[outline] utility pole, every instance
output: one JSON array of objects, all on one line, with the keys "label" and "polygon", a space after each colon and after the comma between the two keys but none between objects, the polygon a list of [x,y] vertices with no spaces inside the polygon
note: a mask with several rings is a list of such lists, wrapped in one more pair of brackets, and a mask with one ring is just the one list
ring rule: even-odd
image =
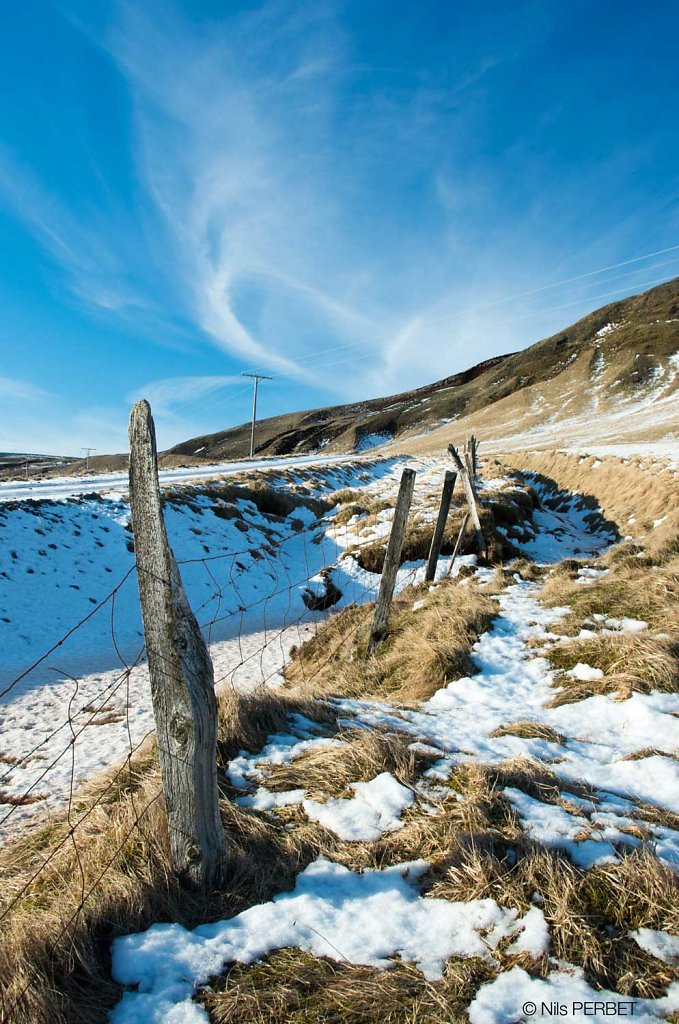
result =
[{"label": "utility pole", "polygon": [[89,473],[89,463],[90,455],[98,450],[97,449],[88,447],[84,447],[80,449],[85,453],[86,457],[86,475],[90,474]]},{"label": "utility pole", "polygon": [[270,380],[273,378],[262,374],[243,372],[242,375],[253,379],[254,383],[253,404],[250,449],[250,458],[254,457],[255,428],[256,420],[258,387],[260,380]]}]

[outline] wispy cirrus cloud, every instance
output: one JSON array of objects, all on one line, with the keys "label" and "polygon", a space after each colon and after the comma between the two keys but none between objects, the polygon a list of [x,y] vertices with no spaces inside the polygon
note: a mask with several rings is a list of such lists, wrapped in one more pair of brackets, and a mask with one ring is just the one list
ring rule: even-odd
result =
[{"label": "wispy cirrus cloud", "polygon": [[176,16],[159,21],[137,5],[125,4],[107,43],[134,96],[138,167],[173,255],[177,283],[191,317],[214,343],[255,363],[307,380],[316,375],[298,361],[320,337],[363,338],[376,355],[385,329],[383,311],[372,310],[353,287],[360,269],[355,260],[342,266],[343,231],[330,136],[344,69],[342,36],[331,5],[304,10],[274,2],[202,30]]},{"label": "wispy cirrus cloud", "polygon": [[[661,148],[650,132],[618,149],[615,125],[609,131],[605,105],[591,105],[590,97],[622,60],[612,46],[596,54],[597,80],[580,81],[581,55],[560,54],[578,63],[566,93],[550,48],[571,15],[529,0],[510,10],[499,2],[482,33],[473,9],[431,14],[426,5],[403,4],[396,19],[386,4],[373,10],[330,0],[300,4],[294,0],[225,5],[177,0],[115,0],[102,7],[87,0],[56,0],[90,42],[125,99],[118,127],[130,189],[94,188],[87,198],[39,178],[10,154],[0,152],[0,191],[58,266],[71,295],[100,315],[127,322],[128,361],[121,361],[118,399],[146,392],[174,432],[205,430],[204,413],[230,377],[209,375],[216,362],[224,375],[246,366],[291,377],[288,392],[267,392],[298,407],[326,402],[328,390],[346,399],[398,390],[449,374],[497,352],[518,348],[586,311],[589,298],[606,292],[598,280],[567,284],[570,276],[661,245],[645,245],[653,224],[673,228],[662,196],[615,202],[618,185],[634,181],[645,161],[656,165]],[[160,346],[183,342],[190,358],[165,365],[147,355],[136,372],[135,353],[143,327]],[[641,274],[626,281],[630,292],[652,275]],[[540,286],[561,280],[568,286],[544,293]],[[233,420],[248,414],[244,405],[230,411]],[[181,421],[188,407],[201,422]],[[144,389],[135,382],[154,377]]]},{"label": "wispy cirrus cloud", "polygon": [[214,393],[232,385],[244,385],[243,377],[238,375],[228,375],[224,376],[187,376],[168,378],[152,381],[138,388],[128,396],[128,401],[132,403],[146,398],[154,409],[154,414],[166,416],[170,415],[198,399],[205,399]]},{"label": "wispy cirrus cloud", "polygon": [[50,392],[29,382],[4,376],[0,376],[0,396],[6,400],[14,400],[18,402],[35,402],[52,396]]}]

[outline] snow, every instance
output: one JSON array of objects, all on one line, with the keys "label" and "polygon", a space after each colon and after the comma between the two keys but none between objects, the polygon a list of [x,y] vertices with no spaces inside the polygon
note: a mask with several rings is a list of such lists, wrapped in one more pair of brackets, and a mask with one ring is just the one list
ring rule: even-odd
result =
[{"label": "snow", "polygon": [[585,663],[578,662],[572,669],[568,671],[568,674],[576,679],[584,681],[592,681],[605,677],[602,670],[591,666]]},{"label": "snow", "polygon": [[[588,984],[581,969],[564,964],[564,969],[550,972],[546,979],[531,976],[521,968],[515,967],[501,974],[493,981],[481,987],[470,1004],[468,1012],[470,1024],[515,1024],[533,1019],[556,1019],[574,1022],[585,1020],[594,1024],[607,1024],[611,1018],[621,1016],[629,1017],[642,1024],[657,1024],[658,1018],[662,1018],[679,1008],[679,982],[669,987],[667,996],[654,1000],[622,996],[608,990],[594,989]],[[565,1012],[560,1012],[558,1007],[565,1007]]]},{"label": "snow", "polygon": [[384,772],[370,781],[350,784],[356,795],[351,799],[328,798],[323,804],[311,799],[305,799],[302,806],[308,817],[334,832],[341,839],[348,841],[373,841],[378,839],[387,831],[394,831],[403,826],[399,815],[414,802],[414,793],[400,783],[389,772]]},{"label": "snow", "polygon": [[[128,548],[129,506],[120,498],[91,497],[0,507],[0,751],[11,751],[17,763],[0,765],[0,787],[10,794],[30,793],[37,801],[0,811],[0,835],[19,828],[48,808],[56,808],[68,798],[72,778],[76,784],[124,759],[153,732],[148,670],[145,662],[133,557]],[[354,570],[355,560],[340,558],[355,539],[351,533],[332,535],[332,516],[317,523],[313,511],[301,502],[286,519],[264,516],[251,501],[232,504],[240,518],[222,518],[218,499],[197,491],[186,502],[180,493],[166,494],[165,516],[168,533],[179,562],[187,594],[209,643],[218,688],[232,685],[242,690],[279,683],[290,649],[312,635],[313,625],[323,614],[309,611],[303,598],[310,588],[326,589],[318,571],[331,565],[333,582],[343,594],[337,606],[374,599],[380,577]],[[311,495],[349,485],[365,486],[366,465],[325,466],[321,480],[309,471],[277,481],[281,488],[304,481]],[[402,462],[384,459],[369,468],[367,487],[397,488]],[[58,642],[57,650],[13,685],[13,680]],[[411,582],[412,565],[399,573],[399,589]],[[90,616],[63,644],[61,640],[77,622]],[[105,596],[128,574],[112,600]],[[70,717],[77,741],[71,746]],[[35,628],[36,609],[40,609],[40,628]]]},{"label": "snow", "polygon": [[508,954],[528,953],[532,957],[537,958],[548,953],[550,942],[549,929],[543,913],[538,907],[531,907],[521,921],[522,929],[518,937],[507,949]]},{"label": "snow", "polygon": [[[95,492],[103,496],[117,497],[128,491],[128,473],[113,472],[83,476],[55,477],[27,482],[13,481],[0,483],[0,501],[11,501],[64,499]],[[273,457],[213,464],[159,471],[160,486],[180,484],[214,479],[241,473],[273,469],[308,468],[352,461],[353,455],[326,455],[320,458],[313,456]]]},{"label": "snow", "polygon": [[196,987],[215,975],[229,962],[251,963],[280,948],[296,948],[335,960],[389,969],[393,956],[414,964],[430,980],[442,977],[445,961],[451,957],[479,957],[489,962],[501,941],[523,930],[525,941],[534,941],[538,930],[532,910],[526,929],[516,910],[499,907],[493,899],[479,899],[464,903],[420,897],[417,883],[428,866],[424,860],[359,873],[320,857],[299,874],[293,891],[276,896],[271,902],[254,906],[231,919],[189,931],[177,924],[158,924],[141,933],[116,939],[112,947],[114,979],[124,985],[139,985],[139,991],[125,993],[110,1017],[111,1024],[196,1024],[208,1021],[207,1013],[190,999]]},{"label": "snow", "polygon": [[355,447],[355,452],[364,452],[376,447],[378,447],[393,439],[393,435],[389,432],[380,432],[362,435],[357,441]]},{"label": "snow", "polygon": [[[568,557],[585,557],[598,553],[601,548],[615,539],[614,535],[601,531],[593,532],[588,522],[591,510],[577,493],[568,495],[547,490],[537,477],[527,473],[526,480],[532,484],[543,502],[543,507],[533,511],[533,525],[525,524],[526,532],[533,535],[530,540],[512,540],[516,547],[539,564],[551,564]],[[556,503],[557,509],[551,508]]]},{"label": "snow", "polygon": [[674,965],[679,964],[679,936],[674,935],[667,932],[654,930],[646,927],[642,927],[629,933],[629,937],[633,939],[642,949],[663,962]]},{"label": "snow", "polygon": [[602,864],[614,862],[618,859],[614,848],[609,843],[586,838],[576,839],[589,825],[586,818],[568,812],[558,805],[544,803],[515,788],[507,787],[502,791],[519,814],[523,828],[534,841],[550,848],[564,849],[578,867],[587,868]]},{"label": "snow", "polygon": [[[242,791],[237,802],[268,814],[293,803],[345,841],[373,841],[402,826],[402,815],[409,807],[432,811],[451,789],[440,787],[458,765],[473,761],[491,765],[518,757],[548,762],[559,783],[548,803],[512,785],[502,790],[529,838],[564,854],[583,870],[618,861],[624,851],[642,845],[642,833],[657,856],[679,871],[679,834],[639,813],[637,800],[679,813],[679,764],[670,756],[679,744],[679,696],[669,693],[634,694],[624,702],[606,693],[558,707],[550,707],[560,679],[543,653],[555,638],[550,628],[568,609],[547,608],[539,601],[542,584],[516,578],[498,598],[501,613],[473,647],[474,673],[449,683],[416,707],[395,707],[384,701],[332,699],[341,727],[381,728],[409,737],[413,750],[426,751],[437,759],[410,790],[385,771],[367,782],[352,783],[353,796],[312,798],[301,788],[277,794],[266,789],[269,766],[289,762],[319,745],[343,743],[340,739],[316,735],[313,723],[297,717],[287,732],[271,737],[259,755],[243,752],[228,765],[229,780]],[[523,917],[487,898],[459,904],[421,896],[417,884],[428,866],[424,861],[360,873],[320,858],[298,876],[294,890],[222,922],[188,931],[178,925],[155,925],[144,933],[117,939],[113,946],[114,978],[139,990],[126,992],[110,1018],[114,1024],[206,1021],[205,1011],[190,999],[194,990],[232,961],[250,963],[275,949],[290,947],[338,960],[388,969],[394,956],[413,964],[429,979],[440,978],[447,958],[479,956],[491,964],[501,942],[505,952],[539,957],[549,954],[549,930],[537,896]],[[601,1001],[622,999],[614,993],[593,991],[578,968],[554,961],[547,979],[534,978],[516,967],[479,989],[468,1010],[471,1024],[520,1021],[524,1002],[597,1003],[587,1015],[602,1021]],[[573,496],[538,516],[540,529],[529,543],[541,561],[596,554],[610,537],[591,534],[585,515],[590,512]],[[679,1007],[679,989],[675,984],[660,1000],[626,1000],[639,1020],[654,1021]],[[512,723],[526,721],[551,726],[564,742],[496,733]],[[674,937],[640,928],[632,937],[651,952],[675,957]],[[591,625],[610,632],[639,632],[646,623],[600,616]],[[342,559],[344,577],[363,583],[364,573],[352,558]],[[422,578],[423,565],[401,566],[399,583]],[[601,678],[600,671],[580,662],[572,672],[579,679]],[[581,579],[590,585],[602,571],[583,565]],[[491,569],[476,570],[476,582],[482,586],[493,577]],[[349,530],[347,543],[361,534],[360,522]],[[650,756],[627,760],[626,755],[651,750]]]}]

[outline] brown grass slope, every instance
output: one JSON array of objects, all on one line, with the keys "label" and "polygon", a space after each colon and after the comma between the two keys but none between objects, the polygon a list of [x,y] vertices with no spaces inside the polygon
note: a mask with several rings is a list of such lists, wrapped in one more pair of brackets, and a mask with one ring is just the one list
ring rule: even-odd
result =
[{"label": "brown grass slope", "polygon": [[[502,791],[510,785],[550,804],[568,800],[551,766],[519,758],[499,765],[461,764],[445,785],[450,789],[434,811],[416,805],[405,812],[403,828],[373,843],[344,843],[294,806],[269,814],[234,805],[226,778],[221,772],[223,818],[233,856],[225,890],[203,899],[182,891],[172,876],[155,752],[150,745],[123,773],[98,780],[75,798],[71,821],[96,804],[73,838],[66,814],[0,851],[0,1020],[21,1024],[102,1024],[122,992],[110,977],[109,943],[116,935],[140,930],[159,920],[176,920],[188,926],[229,916],[292,887],[299,871],[321,854],[357,870],[426,857],[432,866],[423,880],[424,894],[456,901],[487,897],[524,912],[538,899],[550,927],[553,956],[582,966],[593,985],[644,997],[659,996],[672,978],[672,969],[642,951],[627,935],[640,926],[679,932],[677,876],[642,846],[616,863],[581,872],[562,854],[531,843]],[[313,794],[344,794],[351,783],[388,770],[411,786],[427,763],[425,753],[414,753],[399,735],[339,728],[327,696],[346,693],[408,705],[427,697],[437,686],[468,673],[471,646],[494,612],[490,587],[482,591],[464,577],[421,593],[413,589],[399,598],[389,637],[367,668],[360,655],[371,608],[349,609],[329,618],[314,641],[299,650],[288,668],[288,687],[220,702],[219,760],[222,766],[241,749],[259,752],[270,734],[286,730],[290,714],[303,714],[347,744],[319,749],[271,771],[266,783],[277,790],[300,785]],[[413,967],[399,963],[388,973],[312,957],[295,950],[281,950],[252,967],[232,966],[198,995],[214,1024],[300,1024],[382,1020],[395,1024],[441,1024],[466,1020],[466,1009],[479,986],[516,964],[538,977],[547,974],[548,960],[507,953],[505,943],[494,962],[451,959],[442,982],[428,983]],[[613,548],[601,563],[612,571],[587,589],[572,583],[578,563],[565,563],[549,577],[547,599],[569,604],[577,624],[594,613],[645,616],[652,631],[677,632],[677,522],[668,520],[643,545],[631,542]],[[535,735],[535,723],[515,723],[506,730],[514,735]],[[525,560],[512,566],[531,576],[536,572]],[[567,791],[586,797],[586,789],[570,782]],[[639,811],[657,821],[657,807]],[[426,605],[412,608],[418,595]]]},{"label": "brown grass slope", "polygon": [[[647,392],[671,356],[679,350],[679,277],[650,290],[602,307],[562,331],[519,352],[495,358],[427,386],[401,394],[348,405],[288,414],[261,421],[258,427],[258,455],[298,453],[313,450],[330,438],[326,451],[351,451],[363,435],[382,432],[405,438],[445,419],[457,418],[454,427],[443,427],[421,442],[424,449],[467,435],[472,430],[484,439],[497,435],[499,428],[515,430],[519,418],[523,427],[542,424],[553,413],[561,414],[564,392],[591,386],[595,381],[603,385],[602,397],[611,404]],[[244,424],[225,431],[188,440],[170,449],[166,456],[194,457],[201,447],[200,460],[245,457],[249,451],[249,426]],[[615,330],[597,338],[598,331],[612,323],[621,325]]]},{"label": "brown grass slope", "polygon": [[[326,452],[353,452],[364,435],[385,433],[402,440],[410,452],[438,450],[472,432],[495,446],[520,432],[522,440],[510,443],[512,448],[549,446],[549,439],[564,444],[569,429],[580,440],[591,439],[595,418],[631,399],[647,396],[668,367],[668,358],[679,350],[679,277],[650,290],[604,306],[552,336],[518,352],[495,357],[436,382],[406,392],[349,404],[292,412],[258,421],[257,456],[300,454],[315,451],[322,443]],[[249,457],[250,423],[244,423],[225,430],[188,439],[160,454],[161,468],[174,468]],[[636,438],[679,427],[679,398],[664,407],[661,426],[654,431],[642,418],[629,425],[624,417],[610,428],[613,438],[634,426]],[[123,471],[128,467],[125,453],[91,457],[89,466],[93,472]],[[83,474],[85,460],[75,460],[67,466],[39,471],[40,476]],[[581,399],[595,385],[601,388],[595,405],[583,406]],[[526,430],[543,430],[550,422],[554,430],[525,443]],[[588,414],[586,421],[559,431],[559,423]],[[679,395],[679,380],[674,381],[666,397]],[[597,333],[611,323],[619,326],[598,338]],[[437,428],[439,421],[453,419],[454,424]]]}]

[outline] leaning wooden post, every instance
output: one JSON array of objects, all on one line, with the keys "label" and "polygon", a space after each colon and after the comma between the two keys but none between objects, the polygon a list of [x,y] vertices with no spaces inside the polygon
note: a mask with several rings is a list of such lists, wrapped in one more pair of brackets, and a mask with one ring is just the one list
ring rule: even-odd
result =
[{"label": "leaning wooden post", "polygon": [[475,474],[473,468],[472,459],[469,450],[464,455],[464,460],[467,473],[472,489],[474,492],[475,497],[477,497],[475,482]]},{"label": "leaning wooden post", "polygon": [[477,501],[474,487],[465,463],[453,445],[449,444],[448,450],[451,455],[461,477],[464,486],[470,514],[476,537],[479,554],[485,557],[486,551],[486,546],[479,515]]},{"label": "leaning wooden post", "polygon": [[138,580],[163,789],[173,865],[183,883],[207,893],[221,887],[227,859],[227,847],[220,816],[216,766],[217,711],[212,661],[187,599],[173,553],[169,547],[161,508],[154,423],[148,401],[139,401],[132,409],[130,420],[130,501]]},{"label": "leaning wooden post", "polygon": [[469,518],[469,511],[464,516],[462,522],[447,571],[445,575],[447,576],[451,575],[459,551]]},{"label": "leaning wooden post", "polygon": [[408,515],[412,498],[416,474],[414,470],[407,468],[403,470],[392,527],[385,557],[378,597],[367,650],[368,657],[387,634],[389,617],[407,524]]},{"label": "leaning wooden post", "polygon": [[446,471],[442,490],[441,499],[437,520],[430,548],[425,575],[425,582],[430,582],[434,580],[438,560],[442,546],[443,538],[457,475],[454,471]]}]

